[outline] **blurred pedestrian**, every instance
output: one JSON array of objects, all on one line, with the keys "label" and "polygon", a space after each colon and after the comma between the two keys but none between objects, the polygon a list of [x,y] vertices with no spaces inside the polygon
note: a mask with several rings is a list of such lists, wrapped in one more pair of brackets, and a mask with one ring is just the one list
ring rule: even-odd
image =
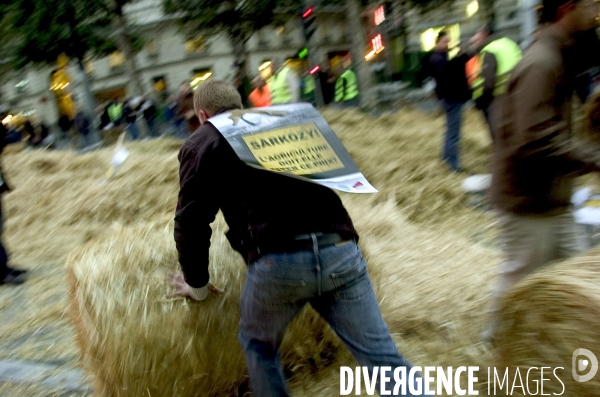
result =
[{"label": "blurred pedestrian", "polygon": [[200,124],[198,118],[194,113],[193,98],[193,92],[189,82],[186,81],[181,84],[179,91],[178,101],[177,116],[181,119],[183,123],[186,123],[188,134],[192,134],[196,130],[199,128]]},{"label": "blurred pedestrian", "polygon": [[144,119],[145,119],[148,129],[149,137],[157,137],[161,134],[157,131],[156,121],[157,113],[157,109],[155,105],[151,99],[146,95],[142,98],[141,111]]},{"label": "blurred pedestrian", "polygon": [[269,90],[266,85],[266,83],[260,76],[256,76],[252,81],[254,88],[249,97],[249,99],[253,107],[266,107],[271,105],[271,96]]},{"label": "blurred pedestrian", "polygon": [[465,72],[468,56],[464,51],[450,61],[448,57],[450,38],[446,32],[442,31],[438,35],[434,52],[430,59],[430,68],[432,76],[435,80],[436,84],[435,92],[442,106],[446,113],[447,125],[444,140],[442,155],[442,159],[449,167],[453,171],[457,172],[461,171],[459,155],[459,147],[462,112],[462,107],[469,98],[469,89]]},{"label": "blurred pedestrian", "polygon": [[[34,147],[38,145],[40,143],[41,139],[36,132],[36,130],[32,123],[30,119],[26,119],[23,124],[23,131],[27,136],[27,142],[30,146]],[[5,137],[7,132],[5,130],[4,135],[4,139]]]},{"label": "blurred pedestrian", "polygon": [[269,80],[269,89],[271,93],[271,102],[273,105],[280,104],[300,103],[301,94],[300,90],[301,84],[300,80],[295,72],[287,65],[281,65],[278,60],[273,60],[271,64],[272,76]]},{"label": "blurred pedestrian", "polygon": [[[230,229],[226,234],[231,244],[248,262],[248,271],[242,295],[239,337],[245,356],[254,396],[283,397],[289,395],[279,356],[279,348],[288,325],[308,303],[323,317],[346,344],[358,362],[372,373],[377,365],[405,369],[403,382],[413,366],[399,354],[381,313],[369,276],[366,262],[357,243],[358,237],[351,220],[338,195],[324,186],[249,166],[242,162],[222,135],[210,122],[210,118],[220,113],[242,108],[241,98],[234,86],[223,81],[211,80],[199,85],[195,95],[196,112],[202,125],[186,142],[180,151],[180,189],[176,213],[174,234],[182,271],[171,280],[175,290],[172,296],[186,296],[196,300],[205,300],[210,293],[224,293],[210,282],[209,267],[209,248],[212,231],[210,225],[221,208]],[[288,196],[284,203],[278,198],[283,190]],[[394,387],[395,379],[385,386],[390,391]],[[417,374],[415,384],[421,379]]]},{"label": "blurred pedestrian", "polygon": [[66,114],[62,114],[59,118],[58,123],[59,128],[61,132],[61,141],[67,140],[71,140],[72,142],[72,129],[73,123],[71,119]]},{"label": "blurred pedestrian", "polygon": [[332,81],[333,77],[329,66],[329,62],[323,62],[317,74],[318,78],[318,81],[321,86],[324,104],[326,105],[330,104],[333,100],[334,96],[334,82]]},{"label": "blurred pedestrian", "polygon": [[482,336],[486,340],[492,342],[500,324],[499,312],[501,299],[521,279],[552,261],[570,257],[580,252],[583,248],[577,238],[571,204],[573,179],[577,176],[594,171],[600,171],[600,147],[588,142],[577,145],[572,141],[572,110],[571,103],[578,66],[570,63],[579,57],[574,52],[580,33],[596,26],[595,18],[600,9],[595,0],[543,0],[544,20],[551,23],[531,46],[514,69],[507,85],[506,95],[498,99],[498,123],[494,124],[496,139],[493,152],[493,176],[491,190],[491,201],[499,211],[506,261],[501,267],[499,279],[494,289],[490,320]]},{"label": "blurred pedestrian", "polygon": [[139,129],[137,125],[137,120],[139,116],[139,112],[141,103],[141,97],[135,97],[125,102],[123,109],[123,118],[126,125],[126,128],[129,133],[132,140],[137,140],[139,137]]},{"label": "blurred pedestrian", "polygon": [[302,92],[301,98],[303,102],[311,103],[314,106],[316,106],[316,87],[315,80],[317,77],[310,74],[309,71],[305,71],[302,76],[301,87],[301,94]]},{"label": "blurred pedestrian", "polygon": [[477,55],[477,65],[479,69],[471,83],[471,87],[473,94],[473,99],[477,108],[482,111],[487,122],[492,140],[494,140],[491,124],[493,109],[492,105],[495,98],[505,94],[511,72],[522,56],[521,50],[517,43],[496,33],[492,24],[487,24],[480,28],[471,41]]},{"label": "blurred pedestrian", "polygon": [[[21,270],[13,268],[8,265],[9,258],[4,246],[0,240],[0,285],[7,284],[12,284],[14,285],[23,283],[26,279],[26,270]],[[3,123],[0,123],[0,153],[2,152],[6,144],[6,138],[7,130]],[[9,191],[10,190],[0,167],[0,196]],[[4,222],[3,221],[2,204],[0,198],[0,237],[2,235]],[[0,116],[3,120],[5,114]]]},{"label": "blurred pedestrian", "polygon": [[356,107],[360,104],[358,98],[359,94],[358,84],[356,76],[354,72],[351,68],[351,63],[350,56],[346,56],[340,65],[339,76],[336,81],[335,86],[335,94],[334,101],[344,107]]},{"label": "blurred pedestrian", "polygon": [[76,114],[74,120],[74,126],[78,133],[78,135],[81,141],[79,145],[81,149],[92,144],[90,133],[90,120],[80,108]]},{"label": "blurred pedestrian", "polygon": [[108,104],[106,111],[108,116],[108,120],[114,125],[112,126],[117,126],[121,124],[123,120],[124,104],[123,98],[117,98]]},{"label": "blurred pedestrian", "polygon": [[178,108],[177,97],[174,95],[169,95],[165,109],[164,113],[165,117],[165,120],[169,126],[172,135],[176,137],[183,138],[187,137],[187,132],[182,131],[183,127],[183,120],[177,116],[177,106]]}]

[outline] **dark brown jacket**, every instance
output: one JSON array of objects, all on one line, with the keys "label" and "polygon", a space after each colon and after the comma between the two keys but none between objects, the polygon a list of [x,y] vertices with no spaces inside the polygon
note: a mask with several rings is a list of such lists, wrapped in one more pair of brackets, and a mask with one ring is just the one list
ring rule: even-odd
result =
[{"label": "dark brown jacket", "polygon": [[572,181],[574,177],[588,172],[600,170],[600,148],[589,143],[576,145],[572,140],[571,127],[571,103],[574,76],[565,71],[569,66],[569,52],[573,45],[572,41],[558,26],[551,26],[544,32],[544,36],[530,47],[512,73],[507,94],[496,102],[498,107],[493,117],[492,124],[497,140],[494,144],[493,157],[493,178],[491,190],[491,198],[494,205],[502,210],[516,214],[550,216],[568,211],[572,189]]},{"label": "dark brown jacket", "polygon": [[186,282],[194,288],[204,287],[209,280],[208,263],[210,242],[212,231],[210,226],[220,208],[229,227],[227,237],[232,247],[240,253],[249,264],[267,252],[258,248],[293,241],[295,235],[317,232],[328,233],[338,233],[349,239],[358,237],[351,220],[340,199],[333,191],[321,185],[248,166],[239,159],[230,145],[214,126],[209,122],[203,125],[190,136],[179,152],[180,170],[180,189],[176,213],[174,234],[180,262]]},{"label": "dark brown jacket", "polygon": [[571,105],[574,75],[566,71],[569,67],[570,51],[573,47],[573,41],[558,26],[551,26],[544,32],[544,36],[534,43],[513,71],[506,96],[498,101],[498,110],[492,122],[494,132],[498,139],[494,144],[491,200],[498,208],[515,214],[548,216],[562,213],[569,210],[573,177],[589,172],[600,170],[600,148],[589,143],[576,145],[572,140]]}]

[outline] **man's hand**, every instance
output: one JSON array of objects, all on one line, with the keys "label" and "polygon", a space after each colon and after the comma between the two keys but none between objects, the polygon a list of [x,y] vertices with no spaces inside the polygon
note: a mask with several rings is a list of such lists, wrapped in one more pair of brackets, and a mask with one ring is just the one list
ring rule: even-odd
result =
[{"label": "man's hand", "polygon": [[[194,289],[187,284],[185,280],[182,272],[176,272],[170,274],[169,283],[175,290],[167,296],[170,298],[177,297],[187,297],[191,298],[195,300],[204,300],[207,296],[209,292],[220,295],[224,293],[224,290],[220,289],[209,282],[206,287]],[[206,288],[206,293],[202,290]]]}]

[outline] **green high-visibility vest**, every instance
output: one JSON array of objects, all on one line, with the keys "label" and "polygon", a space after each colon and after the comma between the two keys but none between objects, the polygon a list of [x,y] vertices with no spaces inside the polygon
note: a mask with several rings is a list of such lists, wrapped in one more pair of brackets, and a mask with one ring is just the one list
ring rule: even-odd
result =
[{"label": "green high-visibility vest", "polygon": [[313,76],[304,76],[304,82],[303,93],[304,95],[308,95],[315,91],[316,88]]},{"label": "green high-visibility vest", "polygon": [[271,104],[283,104],[290,103],[292,99],[292,94],[290,89],[287,83],[287,77],[291,70],[289,67],[285,67],[272,76],[269,80],[270,89],[271,93]]},{"label": "green high-visibility vest", "polygon": [[347,101],[356,98],[359,94],[359,92],[355,73],[352,70],[348,69],[337,79],[335,86],[335,93],[334,102],[340,102]]},{"label": "green high-visibility vest", "polygon": [[[522,52],[518,45],[513,41],[507,38],[501,38],[491,42],[485,47],[481,51],[479,55],[479,64],[483,66],[483,58],[486,52],[495,56],[497,65],[496,76],[496,81],[493,95],[496,96],[506,93],[510,75],[513,69],[522,57]],[[477,99],[483,95],[484,91],[484,79],[480,71],[472,86],[473,92],[473,99]]]},{"label": "green high-visibility vest", "polygon": [[109,118],[111,122],[115,122],[121,119],[123,111],[123,105],[119,103],[116,103],[109,106],[108,111]]}]

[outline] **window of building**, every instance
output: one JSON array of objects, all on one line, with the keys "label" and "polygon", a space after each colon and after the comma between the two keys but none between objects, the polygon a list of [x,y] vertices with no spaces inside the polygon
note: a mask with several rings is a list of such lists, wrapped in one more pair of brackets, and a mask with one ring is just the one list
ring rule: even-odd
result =
[{"label": "window of building", "polygon": [[150,39],[146,44],[146,50],[149,56],[157,56],[158,54],[158,47],[157,43],[155,39]]},{"label": "window of building", "polygon": [[153,87],[155,92],[165,92],[167,88],[166,84],[166,80],[164,76],[158,76],[153,78]]},{"label": "window of building", "polygon": [[432,51],[435,47],[438,33],[443,30],[447,32],[450,39],[448,56],[451,58],[455,56],[459,52],[458,46],[460,39],[460,28],[459,24],[452,24],[454,25],[442,26],[427,29],[421,33],[421,40],[422,50],[426,52]]},{"label": "window of building", "polygon": [[212,73],[211,69],[205,68],[201,68],[203,69],[195,69],[192,76],[191,85],[192,89],[196,89],[199,84],[207,80],[211,77],[213,73]]},{"label": "window of building", "polygon": [[207,43],[206,36],[202,35],[195,38],[189,39],[186,41],[185,46],[186,52],[189,54],[199,53],[203,51],[207,48]]},{"label": "window of building", "polygon": [[109,55],[109,64],[111,68],[118,68],[124,65],[125,61],[125,57],[123,53],[119,51],[115,51]]},{"label": "window of building", "polygon": [[265,60],[259,65],[258,69],[260,77],[264,80],[268,80],[272,75],[272,70],[271,66],[272,64],[271,60]]}]

